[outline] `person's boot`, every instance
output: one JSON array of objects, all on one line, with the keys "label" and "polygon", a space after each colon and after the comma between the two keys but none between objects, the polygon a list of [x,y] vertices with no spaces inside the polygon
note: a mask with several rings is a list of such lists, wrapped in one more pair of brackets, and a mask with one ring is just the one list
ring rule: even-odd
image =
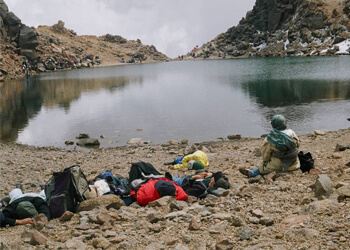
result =
[{"label": "person's boot", "polygon": [[249,176],[248,172],[249,174],[249,169],[243,168],[245,167],[240,167],[239,170],[240,173],[248,177]]}]

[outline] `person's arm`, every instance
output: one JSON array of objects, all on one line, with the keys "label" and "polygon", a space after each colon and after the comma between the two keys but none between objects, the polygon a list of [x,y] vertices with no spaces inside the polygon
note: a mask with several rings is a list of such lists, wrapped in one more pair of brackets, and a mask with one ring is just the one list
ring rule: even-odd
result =
[{"label": "person's arm", "polygon": [[32,218],[24,218],[26,219],[16,220],[15,225],[20,225],[33,224],[33,222]]}]

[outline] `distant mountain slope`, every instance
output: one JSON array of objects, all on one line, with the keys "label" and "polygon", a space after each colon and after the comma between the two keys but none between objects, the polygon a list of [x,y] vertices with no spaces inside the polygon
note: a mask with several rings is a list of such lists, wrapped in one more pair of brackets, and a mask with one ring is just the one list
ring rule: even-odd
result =
[{"label": "distant mountain slope", "polygon": [[187,54],[187,58],[192,58],[193,56],[197,58],[236,58],[252,56],[252,57],[301,56],[336,55],[337,54],[349,54],[350,22],[349,23],[350,11],[350,0],[257,0],[253,9],[246,14],[246,17],[241,20],[238,25],[229,29],[198,49]]},{"label": "distant mountain slope", "polygon": [[13,13],[9,11],[8,7],[4,1],[0,0],[0,81],[23,77],[27,71],[22,69],[22,63],[27,60],[31,66],[30,74],[51,70],[85,67],[99,63],[106,65],[116,64],[123,59],[127,63],[132,57],[136,62],[156,62],[170,60],[167,56],[158,51],[153,45],[143,45],[139,39],[135,41],[126,39],[120,36],[108,34],[100,37],[94,36],[78,36],[75,32],[64,27],[64,22],[60,21],[56,24],[52,26],[39,26],[37,29],[28,27]]}]

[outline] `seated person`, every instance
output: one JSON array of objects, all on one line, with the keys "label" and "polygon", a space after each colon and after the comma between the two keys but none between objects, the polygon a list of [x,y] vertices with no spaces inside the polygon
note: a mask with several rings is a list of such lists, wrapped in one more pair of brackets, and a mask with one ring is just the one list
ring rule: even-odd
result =
[{"label": "seated person", "polygon": [[174,196],[176,200],[183,200],[183,201],[187,200],[188,196],[187,195],[181,187],[174,182],[166,178],[161,178],[159,179],[150,179],[146,184],[142,184],[138,190],[136,194],[136,198],[139,205],[144,206],[148,204],[148,203],[156,200],[164,196]]},{"label": "seated person", "polygon": [[296,170],[300,168],[300,163],[298,157],[299,139],[295,132],[291,129],[287,129],[287,122],[285,118],[281,115],[276,115],[271,119],[271,124],[273,129],[268,135],[261,146],[260,149],[263,159],[263,163],[261,167],[251,170],[247,169],[243,167],[239,169],[240,173],[249,177],[254,177],[260,174],[264,175],[273,172],[280,172],[291,171]]},{"label": "seated person", "polygon": [[2,212],[0,210],[1,227],[20,225],[31,224],[33,223],[32,218],[41,213],[43,213],[49,220],[50,218],[49,208],[47,203],[45,193],[43,189],[39,194],[31,193],[23,194],[22,189],[16,188],[10,192],[10,201],[8,205],[4,208]]},{"label": "seated person", "polygon": [[165,163],[165,165],[173,165],[168,167],[170,168],[168,169],[174,170],[183,169],[187,169],[192,170],[192,169],[196,170],[203,169],[209,165],[209,163],[206,155],[203,151],[199,150],[195,150],[181,157],[174,160],[173,162]]}]

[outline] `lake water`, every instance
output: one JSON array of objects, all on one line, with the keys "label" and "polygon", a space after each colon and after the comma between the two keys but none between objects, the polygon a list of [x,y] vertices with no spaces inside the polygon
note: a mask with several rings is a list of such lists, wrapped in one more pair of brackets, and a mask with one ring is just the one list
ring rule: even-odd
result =
[{"label": "lake water", "polygon": [[15,141],[29,145],[65,147],[65,140],[74,140],[79,133],[89,133],[91,137],[98,138],[103,134],[105,139],[99,139],[102,147],[112,147],[118,145],[125,145],[130,138],[141,138],[145,141],[160,143],[174,140],[189,139],[191,143],[212,140],[232,134],[238,133],[245,137],[252,136],[257,137],[270,131],[270,118],[276,114],[283,114],[288,120],[288,125],[299,134],[311,133],[316,129],[327,131],[350,127],[350,85],[350,56],[343,57],[290,58],[190,61],[94,68],[70,71],[47,73],[25,80],[2,83],[0,87],[1,142]]}]

